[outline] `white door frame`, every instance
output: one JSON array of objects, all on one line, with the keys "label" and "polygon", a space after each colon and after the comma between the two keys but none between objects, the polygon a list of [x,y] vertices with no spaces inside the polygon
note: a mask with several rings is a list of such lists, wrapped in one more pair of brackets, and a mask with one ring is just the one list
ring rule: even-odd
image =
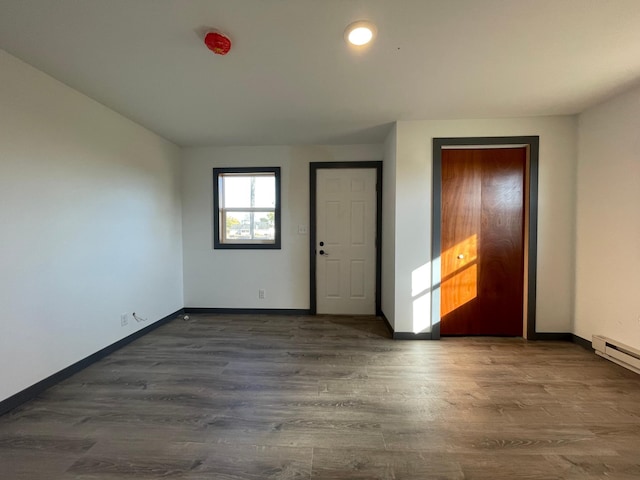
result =
[{"label": "white door frame", "polygon": [[315,315],[317,311],[317,287],[316,283],[317,241],[316,235],[317,207],[317,169],[350,169],[363,168],[376,170],[376,234],[375,249],[376,269],[375,307],[376,315],[381,315],[381,269],[382,205],[382,161],[356,161],[354,162],[311,162],[309,174],[310,208],[309,241],[310,249],[309,253],[310,265],[310,313]]}]

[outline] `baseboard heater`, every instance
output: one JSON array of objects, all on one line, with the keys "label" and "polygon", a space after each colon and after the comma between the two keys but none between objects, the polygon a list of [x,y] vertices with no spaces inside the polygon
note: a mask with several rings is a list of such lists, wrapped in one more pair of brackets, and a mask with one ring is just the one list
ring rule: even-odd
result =
[{"label": "baseboard heater", "polygon": [[640,374],[640,350],[636,349],[604,336],[597,335],[593,335],[592,340],[592,345],[596,354],[635,372]]}]

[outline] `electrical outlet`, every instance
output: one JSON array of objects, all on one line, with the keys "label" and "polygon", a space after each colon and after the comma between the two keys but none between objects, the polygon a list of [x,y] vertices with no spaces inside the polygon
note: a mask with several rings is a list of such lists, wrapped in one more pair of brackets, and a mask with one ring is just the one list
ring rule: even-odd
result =
[{"label": "electrical outlet", "polygon": [[123,327],[128,325],[128,316],[125,312],[124,314],[121,314],[121,326]]},{"label": "electrical outlet", "polygon": [[258,298],[262,300],[265,299],[266,294],[264,289],[259,289],[258,294]]}]

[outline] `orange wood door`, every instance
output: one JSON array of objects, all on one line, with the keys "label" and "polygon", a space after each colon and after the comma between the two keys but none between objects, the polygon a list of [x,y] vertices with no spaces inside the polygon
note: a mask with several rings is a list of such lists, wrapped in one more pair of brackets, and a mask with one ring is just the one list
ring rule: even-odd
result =
[{"label": "orange wood door", "polygon": [[442,154],[441,297],[441,335],[490,335],[521,336],[523,331],[524,255],[524,179],[526,156],[526,148],[492,148],[488,149],[443,149]]}]

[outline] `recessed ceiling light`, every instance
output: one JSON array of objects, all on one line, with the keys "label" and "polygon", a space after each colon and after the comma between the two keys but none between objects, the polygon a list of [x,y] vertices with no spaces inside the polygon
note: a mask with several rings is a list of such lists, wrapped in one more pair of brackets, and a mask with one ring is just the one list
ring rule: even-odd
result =
[{"label": "recessed ceiling light", "polygon": [[368,21],[357,21],[348,25],[345,31],[345,40],[350,44],[357,46],[362,46],[371,42],[375,36],[377,30],[374,24]]}]

